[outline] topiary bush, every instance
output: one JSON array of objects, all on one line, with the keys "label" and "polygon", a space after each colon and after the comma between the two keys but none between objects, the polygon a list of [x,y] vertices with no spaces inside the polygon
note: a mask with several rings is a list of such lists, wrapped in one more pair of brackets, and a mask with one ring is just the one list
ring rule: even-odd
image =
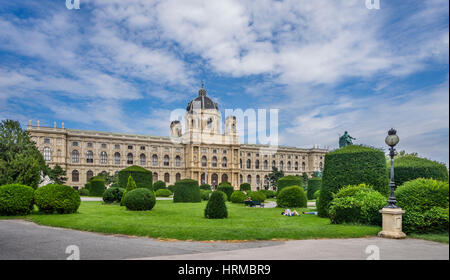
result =
[{"label": "topiary bush", "polygon": [[104,180],[97,177],[90,180],[89,189],[89,196],[102,197],[106,189]]},{"label": "topiary bush", "polygon": [[44,186],[37,189],[34,194],[34,200],[39,210],[45,213],[52,213],[56,212],[62,214],[75,213],[79,207],[81,202],[80,196],[76,190],[69,186],[53,184],[48,185]]},{"label": "topiary bush", "polygon": [[146,211],[150,210],[155,206],[156,200],[154,193],[154,192],[146,188],[138,188],[128,192],[125,194],[123,203],[128,210],[137,211]]},{"label": "topiary bush", "polygon": [[253,192],[249,192],[248,195],[251,199],[253,201],[258,201],[263,202],[267,199],[265,195],[265,194],[260,191],[255,191]]},{"label": "topiary bush", "polygon": [[30,213],[33,208],[34,202],[34,189],[28,186],[23,185],[19,184],[9,184],[7,185],[0,186],[0,215],[26,215]]},{"label": "topiary bush", "polygon": [[157,198],[158,197],[168,197],[172,195],[172,192],[168,189],[159,189],[155,192]]},{"label": "topiary bush", "polygon": [[221,182],[223,183],[220,183],[217,189],[218,190],[224,192],[227,196],[228,201],[230,200],[231,196],[234,191],[234,188],[230,183],[226,182]]},{"label": "topiary bush", "polygon": [[270,190],[263,189],[259,191],[262,192],[266,197],[267,198],[274,198],[276,196],[276,192],[271,190]]},{"label": "topiary bush", "polygon": [[137,188],[146,188],[150,190],[153,190],[152,182],[153,182],[152,172],[142,167],[133,165],[127,168],[123,169],[118,172],[118,180],[120,187],[125,188],[127,184],[129,176],[133,176],[132,177],[136,183]]},{"label": "topiary bush", "polygon": [[190,179],[183,179],[175,183],[175,192],[173,197],[173,201],[176,202],[201,202],[200,189],[197,181]]},{"label": "topiary bush", "polygon": [[326,154],[325,159],[320,196],[317,206],[319,216],[323,217],[327,217],[330,204],[333,199],[333,193],[337,193],[343,186],[365,183],[373,186],[375,190],[379,192],[387,197],[389,194],[389,190],[385,156],[383,151],[378,149],[362,146],[354,145],[350,145]]},{"label": "topiary bush", "polygon": [[204,212],[205,218],[212,219],[221,219],[226,218],[228,217],[228,213],[227,208],[225,202],[225,196],[227,195],[220,191],[216,191],[212,192]]},{"label": "topiary bush", "polygon": [[81,197],[82,196],[89,196],[89,190],[85,187],[78,190],[78,191]]},{"label": "topiary bush", "polygon": [[175,185],[170,185],[167,187],[173,194],[175,191]]},{"label": "topiary bush", "polygon": [[122,196],[122,197],[120,205],[123,206],[124,206],[124,202],[123,201],[126,194],[128,192],[137,188],[136,184],[134,180],[131,175],[129,175],[125,191]]},{"label": "topiary bush", "polygon": [[281,207],[286,208],[295,207],[306,208],[307,206],[307,198],[305,193],[302,187],[298,186],[292,186],[288,187],[284,187],[279,193],[277,197],[277,207]]},{"label": "topiary bush", "polygon": [[[395,179],[395,183],[399,186],[408,181],[413,180],[419,178],[426,178],[449,182],[448,181],[449,179],[448,170],[445,164],[434,161],[424,158],[422,158],[410,155],[406,155],[395,159],[394,169]],[[390,167],[388,166],[388,172]]]},{"label": "topiary bush", "polygon": [[210,194],[213,192],[210,190],[201,189],[200,191],[201,195],[201,199],[206,201],[209,200]]},{"label": "topiary bush", "polygon": [[244,203],[244,202],[246,198],[247,197],[245,193],[241,191],[234,191],[231,196],[230,199],[231,202],[234,203]]},{"label": "topiary bush", "polygon": [[207,184],[201,184],[200,187],[200,189],[205,190],[211,190],[211,185]]},{"label": "topiary bush", "polygon": [[242,183],[240,186],[240,191],[245,191],[243,192],[251,191],[251,185],[248,183]]},{"label": "topiary bush", "polygon": [[283,188],[291,186],[303,186],[302,182],[302,178],[296,176],[292,176],[288,175],[290,176],[285,176],[278,179],[277,186],[277,193],[279,194]]},{"label": "topiary bush", "polygon": [[395,196],[397,200],[397,205],[407,212],[403,216],[403,231],[406,233],[420,233],[441,232],[448,231],[449,223],[449,217],[448,213],[449,203],[449,186],[448,182],[444,182],[431,179],[426,179],[421,178],[406,182],[395,191]]},{"label": "topiary bush", "polygon": [[123,194],[124,194],[125,190],[126,189],[116,187],[112,187],[108,189],[103,193],[103,199],[104,203],[108,204],[113,203],[117,203],[121,202]]},{"label": "topiary bush", "polygon": [[318,198],[319,200],[320,194],[320,190],[317,190],[314,194],[314,200],[315,198],[317,203]]},{"label": "topiary bush", "polygon": [[335,198],[339,198],[353,196],[358,192],[369,192],[374,191],[373,187],[369,185],[364,184],[361,184],[357,185],[352,185],[346,186],[339,190],[334,197]]},{"label": "topiary bush", "polygon": [[166,189],[166,183],[163,181],[160,180],[156,181],[153,185],[153,189],[155,192],[160,189]]},{"label": "topiary bush", "polygon": [[314,194],[316,191],[320,190],[321,185],[322,183],[322,179],[318,177],[313,177],[308,180],[307,191],[307,199],[310,200],[315,199]]}]

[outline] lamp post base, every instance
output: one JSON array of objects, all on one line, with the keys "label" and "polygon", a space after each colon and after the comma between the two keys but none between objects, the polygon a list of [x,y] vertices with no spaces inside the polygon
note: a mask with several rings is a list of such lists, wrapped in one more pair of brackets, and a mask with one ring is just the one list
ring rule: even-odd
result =
[{"label": "lamp post base", "polygon": [[382,215],[382,231],[378,233],[379,238],[380,237],[396,239],[401,239],[406,238],[406,234],[402,232],[402,214],[406,212],[400,208],[384,208],[379,211]]}]

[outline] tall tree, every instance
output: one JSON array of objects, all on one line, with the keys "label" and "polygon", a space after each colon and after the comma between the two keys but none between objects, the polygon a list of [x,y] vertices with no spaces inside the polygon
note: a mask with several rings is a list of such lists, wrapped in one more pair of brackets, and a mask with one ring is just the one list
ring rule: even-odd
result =
[{"label": "tall tree", "polygon": [[55,168],[49,168],[48,173],[49,178],[57,184],[63,184],[67,181],[66,172],[65,170],[61,168],[57,163],[54,167]]},{"label": "tall tree", "polygon": [[277,182],[279,178],[284,177],[284,172],[282,170],[278,170],[276,167],[272,167],[272,172],[268,174],[269,181],[272,187],[277,187]]}]

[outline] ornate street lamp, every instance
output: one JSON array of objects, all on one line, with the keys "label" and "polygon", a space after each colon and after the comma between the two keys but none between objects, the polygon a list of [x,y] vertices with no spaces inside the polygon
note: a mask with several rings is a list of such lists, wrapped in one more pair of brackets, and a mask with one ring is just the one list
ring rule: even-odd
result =
[{"label": "ornate street lamp", "polygon": [[385,208],[399,208],[396,204],[397,201],[396,201],[394,193],[396,186],[394,180],[394,159],[395,151],[394,147],[399,143],[399,138],[396,133],[397,131],[392,128],[388,131],[388,135],[385,139],[385,143],[390,147],[389,151],[390,151],[389,155],[391,159],[390,177],[390,181],[389,185],[390,189],[390,196],[388,200],[388,204]]}]

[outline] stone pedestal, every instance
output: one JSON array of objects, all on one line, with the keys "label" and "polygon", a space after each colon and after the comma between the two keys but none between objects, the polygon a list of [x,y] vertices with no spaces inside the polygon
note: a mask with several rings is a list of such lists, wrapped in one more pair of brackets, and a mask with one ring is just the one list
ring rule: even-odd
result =
[{"label": "stone pedestal", "polygon": [[402,232],[402,214],[406,212],[400,208],[384,208],[379,211],[382,213],[382,231],[378,233],[379,237],[398,239],[406,238],[406,234]]}]

